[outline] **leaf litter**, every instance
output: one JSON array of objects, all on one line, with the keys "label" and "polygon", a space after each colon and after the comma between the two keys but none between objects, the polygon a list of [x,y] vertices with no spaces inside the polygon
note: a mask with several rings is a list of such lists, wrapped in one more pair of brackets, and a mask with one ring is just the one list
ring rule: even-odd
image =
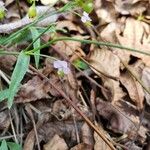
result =
[{"label": "leaf litter", "polygon": [[[97,128],[111,143],[117,149],[127,149],[134,150],[149,149],[150,115],[150,93],[144,89],[150,89],[150,65],[149,56],[147,55],[131,51],[120,50],[116,48],[98,46],[86,43],[74,41],[57,41],[50,47],[40,50],[42,54],[54,57],[61,62],[65,62],[65,66],[69,67],[69,72],[64,73],[62,77],[58,75],[59,69],[63,73],[64,68],[53,67],[53,63],[57,60],[41,57],[38,72],[40,73],[35,72],[30,66],[23,80],[20,85],[20,89],[15,96],[13,109],[8,110],[6,101],[1,102],[0,123],[1,139],[5,138],[15,142],[16,138],[20,143],[23,142],[23,149],[26,150],[50,150],[60,149],[63,150],[89,150],[110,150],[111,148],[79,114],[74,110],[61,93],[56,90],[53,86],[49,84],[49,81],[59,89],[65,93],[70,100],[81,110],[83,114],[87,116]],[[130,0],[126,1],[116,0],[94,0],[94,9],[88,18],[94,25],[91,29],[82,22],[80,17],[70,13],[54,16],[54,23],[57,19],[56,28],[58,32],[50,33],[46,33],[41,36],[41,42],[46,42],[54,38],[65,36],[77,38],[82,40],[87,39],[93,39],[92,35],[99,41],[109,42],[136,49],[140,51],[149,53],[150,47],[150,29],[149,12],[150,2],[147,0]],[[9,13],[0,25],[0,30],[3,25],[21,20],[16,4],[14,0],[6,0],[4,5]],[[0,56],[0,68],[5,74],[9,80],[14,68],[17,58],[11,55],[5,56]],[[20,52],[23,47],[27,47],[30,43],[32,39],[27,37],[23,37],[22,41],[15,44],[11,43],[4,47],[2,41],[0,45],[1,49],[5,48],[9,52]],[[72,62],[78,60],[87,62],[88,68],[83,69],[84,76],[79,76],[79,70],[73,66]],[[25,1],[19,1],[23,17],[29,6]],[[53,9],[59,8],[70,1],[61,1],[63,2],[52,1]],[[0,89],[7,89],[8,85],[0,74]],[[50,1],[41,0],[38,5],[46,8]],[[31,58],[30,64],[35,67],[35,65]],[[99,88],[92,80],[93,80],[103,88]],[[92,99],[92,91],[94,91],[95,98]],[[10,31],[18,30],[22,25]],[[8,32],[7,31],[2,34],[2,38]],[[19,116],[20,123],[16,121]],[[11,118],[9,112],[13,113]],[[87,74],[89,78],[84,78]],[[42,24],[41,26],[48,26]]]}]

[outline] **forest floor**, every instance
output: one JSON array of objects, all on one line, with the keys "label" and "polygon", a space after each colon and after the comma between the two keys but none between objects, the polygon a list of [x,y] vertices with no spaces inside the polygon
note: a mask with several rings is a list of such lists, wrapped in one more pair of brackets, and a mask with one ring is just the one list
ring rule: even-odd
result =
[{"label": "forest floor", "polygon": [[0,150],[95,150],[150,150],[150,0],[73,0],[40,0],[32,3],[32,0],[1,0],[0,3]]}]

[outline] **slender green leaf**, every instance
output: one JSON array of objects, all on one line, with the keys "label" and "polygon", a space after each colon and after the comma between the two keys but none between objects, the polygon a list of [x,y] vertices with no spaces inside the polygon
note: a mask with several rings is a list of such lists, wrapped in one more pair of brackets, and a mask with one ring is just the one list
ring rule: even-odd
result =
[{"label": "slender green leaf", "polygon": [[[35,27],[30,27],[30,30],[32,35],[32,39],[33,39],[33,41],[35,41],[33,44],[34,49],[40,47],[40,38],[37,39],[37,40],[36,39],[39,36],[40,33],[38,31]],[[34,55],[34,58],[35,58],[35,64],[36,64],[36,68],[38,68],[39,65],[39,60],[40,60],[40,49],[34,52],[36,55]],[[35,40],[36,40],[36,41]]]},{"label": "slender green leaf", "polygon": [[69,2],[61,8],[60,7],[59,12],[64,12],[68,11],[73,10],[76,5],[77,4],[73,1],[71,2]]},{"label": "slender green leaf", "polygon": [[0,147],[0,150],[8,150],[8,149],[7,145],[6,140],[3,140]]},{"label": "slender green leaf", "polygon": [[21,144],[20,146],[19,144],[12,142],[7,142],[7,144],[10,150],[22,150]]},{"label": "slender green leaf", "polygon": [[9,88],[8,103],[8,107],[9,109],[12,105],[14,97],[19,89],[20,83],[22,80],[28,68],[30,60],[30,56],[25,54],[22,50],[22,53],[21,51],[18,57],[17,62],[12,75],[11,78],[11,82]]},{"label": "slender green leaf", "polygon": [[79,59],[75,60],[73,63],[76,67],[84,70],[89,68],[89,66],[83,61]]},{"label": "slender green leaf", "polygon": [[3,101],[3,100],[8,98],[9,90],[10,89],[7,89],[0,91],[0,102]]}]

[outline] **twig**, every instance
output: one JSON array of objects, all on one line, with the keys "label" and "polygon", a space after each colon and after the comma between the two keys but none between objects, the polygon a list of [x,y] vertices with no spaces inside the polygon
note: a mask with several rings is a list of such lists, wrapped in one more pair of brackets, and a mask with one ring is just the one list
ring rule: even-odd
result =
[{"label": "twig", "polygon": [[14,135],[15,142],[18,143],[18,139],[17,139],[14,127],[12,120],[11,114],[9,110],[9,113],[10,120],[12,131]]},{"label": "twig", "polygon": [[79,108],[75,105],[73,101],[69,98],[68,97],[67,95],[54,84],[45,76],[32,66],[30,64],[30,69],[31,69],[35,72],[41,77],[47,80],[52,87],[63,96],[72,107],[80,114],[90,127],[92,127],[95,131],[106,143],[112,150],[116,150],[114,146],[112,144],[99,129],[87,118],[85,114],[83,114]]}]

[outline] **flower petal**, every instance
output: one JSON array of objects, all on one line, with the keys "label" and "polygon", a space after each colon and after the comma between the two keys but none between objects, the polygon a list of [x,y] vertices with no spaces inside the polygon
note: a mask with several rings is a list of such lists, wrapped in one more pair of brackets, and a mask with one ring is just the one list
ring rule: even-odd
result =
[{"label": "flower petal", "polygon": [[54,68],[58,68],[62,67],[61,62],[60,60],[57,60],[53,62],[53,64]]}]

